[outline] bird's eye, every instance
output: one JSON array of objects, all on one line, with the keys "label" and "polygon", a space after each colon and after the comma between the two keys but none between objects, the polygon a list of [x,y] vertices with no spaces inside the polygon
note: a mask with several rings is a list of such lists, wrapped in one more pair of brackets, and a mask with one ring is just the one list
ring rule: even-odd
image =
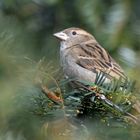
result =
[{"label": "bird's eye", "polygon": [[72,35],[76,35],[77,34],[75,30],[74,32],[73,30]]}]

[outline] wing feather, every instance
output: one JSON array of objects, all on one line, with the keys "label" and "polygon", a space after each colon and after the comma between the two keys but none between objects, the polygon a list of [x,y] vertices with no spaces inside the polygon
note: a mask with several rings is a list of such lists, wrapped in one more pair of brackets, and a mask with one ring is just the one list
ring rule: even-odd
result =
[{"label": "wing feather", "polygon": [[83,43],[73,48],[73,51],[76,51],[77,56],[76,63],[80,66],[91,71],[96,72],[101,71],[107,73],[109,73],[110,76],[119,79],[120,77],[126,79],[126,75],[124,73],[122,69],[111,56],[107,53],[105,49],[100,46],[97,42],[91,42],[89,43]]}]

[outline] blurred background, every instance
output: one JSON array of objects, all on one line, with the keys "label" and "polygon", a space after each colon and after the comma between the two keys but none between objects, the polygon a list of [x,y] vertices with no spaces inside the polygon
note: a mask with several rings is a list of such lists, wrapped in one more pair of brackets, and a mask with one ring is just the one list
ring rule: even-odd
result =
[{"label": "blurred background", "polygon": [[[89,1],[81,0],[7,0],[0,0],[0,121],[0,140],[12,140],[45,139],[42,135],[42,127],[48,118],[48,114],[44,117],[46,109],[46,101],[42,100],[46,97],[42,96],[40,90],[33,83],[38,72],[40,65],[45,72],[52,73],[60,68],[59,63],[59,42],[53,37],[53,33],[69,27],[79,27],[84,29],[93,34],[101,45],[120,63],[127,73],[132,79],[136,79],[138,92],[139,94],[140,76],[140,10],[140,0],[87,0]],[[100,129],[99,133],[91,139],[109,139],[117,140],[121,138],[123,139],[138,139],[132,135],[130,136],[128,131],[123,131],[126,135],[113,134],[112,130],[110,135],[108,132],[104,138],[104,131]],[[114,129],[118,133],[122,132],[122,129]],[[39,97],[40,101],[36,100],[32,97]],[[43,111],[37,106],[39,105],[43,106]],[[37,111],[38,115],[33,115],[33,111]],[[95,135],[98,129],[93,128]],[[70,139],[65,137],[59,139]],[[136,134],[140,137],[140,132]],[[45,126],[46,130],[48,127],[46,124]],[[97,124],[93,125],[97,127]]]}]

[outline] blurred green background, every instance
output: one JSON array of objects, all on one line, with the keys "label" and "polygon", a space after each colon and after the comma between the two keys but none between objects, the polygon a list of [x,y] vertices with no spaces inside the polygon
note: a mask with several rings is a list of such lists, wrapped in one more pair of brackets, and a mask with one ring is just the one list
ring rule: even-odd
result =
[{"label": "blurred green background", "polygon": [[[41,91],[33,85],[35,78],[38,73],[40,62],[43,58],[43,68],[44,70],[52,73],[60,68],[59,63],[59,42],[53,37],[53,33],[69,27],[79,27],[84,29],[93,34],[100,43],[122,66],[130,77],[137,80],[137,89],[140,84],[140,5],[140,0],[87,0],[89,1],[81,0],[0,0],[0,140],[5,140],[39,139],[43,139],[41,134],[37,133],[47,119],[39,116],[35,117],[31,112],[37,108],[32,98],[34,96],[40,96]],[[123,140],[128,138],[133,139],[133,136],[130,137],[128,132],[124,135],[109,135],[107,132],[107,136],[103,138],[101,130],[99,133],[100,136],[92,139],[106,139],[117,140],[121,137]],[[117,132],[118,133],[122,132],[120,128]]]}]

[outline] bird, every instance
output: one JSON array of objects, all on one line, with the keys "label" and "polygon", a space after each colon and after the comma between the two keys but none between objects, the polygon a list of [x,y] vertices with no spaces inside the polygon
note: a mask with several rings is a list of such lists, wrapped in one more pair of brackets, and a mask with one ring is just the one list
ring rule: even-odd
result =
[{"label": "bird", "polygon": [[66,78],[84,81],[86,82],[90,82],[94,83],[99,72],[105,73],[106,77],[105,83],[109,83],[112,79],[118,79],[116,80],[122,79],[122,81],[126,81],[127,77],[125,73],[121,67],[110,55],[98,42],[93,35],[82,29],[75,27],[71,27],[58,32],[53,34],[56,38],[60,40],[60,62],[63,69],[64,74]]},{"label": "bird", "polygon": [[[129,82],[129,79],[122,68],[111,56],[98,42],[93,35],[82,29],[76,27],[72,27],[63,30],[54,34],[54,36],[60,40],[60,60],[63,71],[66,79],[73,79],[76,81],[84,81],[88,83],[95,83],[93,86],[88,85],[88,87],[82,84],[77,84],[90,93],[91,94],[84,95],[84,98],[80,99],[81,98],[77,96],[72,96],[75,97],[81,100],[82,110],[78,109],[78,112],[82,113],[82,115],[85,108],[89,108],[89,105],[91,105],[91,102],[95,103],[96,97],[115,110],[125,115],[127,115],[131,118],[137,123],[138,119],[130,113],[125,111],[119,106],[115,104],[109,99],[107,98],[105,92],[107,91],[99,90],[98,89],[98,85],[96,86],[96,79],[99,72],[104,73],[106,77],[104,82],[108,85],[109,81],[110,83],[115,80],[113,79],[120,81],[120,79],[122,83],[117,85],[117,88],[119,88],[119,91],[123,91],[123,88],[127,90],[126,82]],[[130,85],[129,83],[128,86]],[[114,88],[113,91],[114,93]],[[72,97],[71,95],[69,96]]]}]

